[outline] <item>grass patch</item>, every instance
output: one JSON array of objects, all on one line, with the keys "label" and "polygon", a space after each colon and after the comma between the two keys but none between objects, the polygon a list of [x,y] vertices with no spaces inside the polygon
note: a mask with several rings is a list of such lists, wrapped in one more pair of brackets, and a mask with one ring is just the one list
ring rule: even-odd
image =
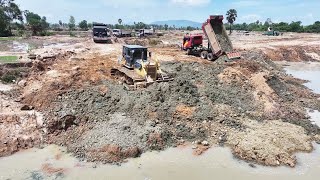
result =
[{"label": "grass patch", "polygon": [[0,41],[10,41],[19,39],[19,37],[0,37]]},{"label": "grass patch", "polygon": [[16,56],[0,56],[0,63],[13,63],[18,61],[18,57]]}]

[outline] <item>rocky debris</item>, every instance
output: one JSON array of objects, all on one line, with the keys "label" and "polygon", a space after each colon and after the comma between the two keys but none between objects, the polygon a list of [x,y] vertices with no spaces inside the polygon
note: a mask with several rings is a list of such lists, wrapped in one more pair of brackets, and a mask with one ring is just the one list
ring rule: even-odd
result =
[{"label": "rocky debris", "polygon": [[125,150],[120,147],[116,145],[107,145],[103,147],[102,148],[89,150],[86,154],[87,157],[89,161],[99,161],[105,163],[117,163],[121,162],[125,159],[130,158],[135,158],[140,156],[141,152],[139,148],[135,147],[129,148]]},{"label": "rocky debris", "polygon": [[36,60],[37,59],[37,55],[33,54],[29,54],[28,57],[28,58],[32,60]]},{"label": "rocky debris", "polygon": [[[319,61],[319,55],[315,52],[320,52],[319,47],[309,47],[293,46],[289,47],[285,46],[286,47],[281,46],[280,47],[274,48],[271,49],[267,48],[263,51],[267,57],[268,56],[271,59],[275,61],[291,61],[295,62],[306,61]],[[307,53],[309,52],[314,52],[312,53]]]},{"label": "rocky debris", "polygon": [[[52,110],[45,113],[49,124],[50,133],[58,134],[58,136],[50,136],[50,142],[66,145],[70,151],[75,153],[77,157],[108,162],[115,160],[122,160],[127,157],[124,152],[132,147],[137,148],[142,152],[150,150],[159,150],[179,144],[181,138],[190,142],[201,139],[207,139],[210,143],[206,141],[198,141],[195,146],[196,154],[201,154],[210,147],[211,142],[227,146],[239,143],[233,152],[243,159],[256,161],[270,165],[286,164],[291,166],[296,163],[291,153],[297,151],[309,151],[309,145],[302,146],[294,143],[295,150],[281,148],[276,151],[282,154],[279,159],[277,154],[273,154],[273,146],[260,153],[259,158],[251,158],[246,152],[256,152],[251,149],[245,149],[246,145],[239,142],[239,138],[246,137],[245,139],[253,138],[255,142],[252,148],[261,146],[268,147],[265,143],[268,136],[257,136],[248,132],[259,132],[260,125],[256,123],[254,125],[245,123],[250,121],[263,122],[278,116],[268,115],[276,112],[291,123],[295,123],[289,119],[288,108],[280,108],[268,109],[266,102],[272,102],[277,106],[283,107],[290,103],[296,104],[296,109],[290,109],[294,113],[295,120],[305,116],[304,106],[293,98],[287,99],[285,95],[292,91],[287,82],[278,80],[287,76],[273,63],[268,60],[253,60],[258,55],[249,53],[244,56],[251,60],[243,60],[228,64],[222,63],[215,63],[208,66],[195,62],[175,63],[167,62],[161,66],[169,72],[175,72],[175,81],[168,83],[156,83],[145,89],[139,89],[135,91],[128,91],[123,86],[112,80],[101,81],[98,85],[76,90],[67,91],[55,99],[51,104]],[[308,121],[301,121],[301,125],[308,133],[311,129]],[[60,119],[68,114],[72,114],[72,121],[64,121]],[[80,117],[87,120],[75,124],[72,122]],[[110,156],[109,150],[118,152],[116,156]],[[305,134],[301,129],[293,134]],[[283,88],[284,93],[277,90]],[[306,88],[300,85],[299,88]],[[314,100],[309,99],[314,104]],[[304,140],[309,143],[309,139]],[[263,72],[272,72],[263,74]]]},{"label": "rocky debris", "polygon": [[[148,150],[160,150],[180,144],[182,140],[188,142],[198,141],[194,143],[195,154],[202,154],[212,145],[217,144],[232,147],[235,155],[242,159],[270,165],[280,165],[285,164],[291,166],[295,164],[294,152],[310,150],[311,136],[319,134],[319,128],[311,123],[306,115],[305,108],[320,109],[319,104],[316,100],[318,96],[312,93],[299,82],[287,76],[282,69],[268,59],[266,55],[257,51],[243,53],[243,59],[235,62],[225,63],[223,58],[214,62],[205,62],[186,56],[177,56],[178,49],[166,48],[168,49],[154,48],[157,54],[168,53],[169,60],[161,64],[164,69],[176,78],[173,82],[152,84],[148,88],[129,91],[108,76],[110,68],[115,64],[116,55],[103,55],[89,54],[90,58],[75,57],[68,61],[64,61],[79,52],[74,50],[67,53],[61,49],[55,52],[56,58],[43,59],[45,52],[36,54],[42,55],[40,59],[35,61],[30,80],[49,82],[41,84],[37,90],[23,97],[23,103],[31,105],[44,111],[45,119],[41,126],[37,122],[34,126],[38,130],[45,126],[43,134],[31,128],[37,134],[32,137],[38,137],[46,143],[53,143],[65,146],[79,158],[108,163],[120,162],[129,157],[135,157]],[[150,40],[141,39],[142,43],[151,44]],[[66,73],[66,77],[61,77],[58,73]],[[31,145],[19,145],[17,149]],[[275,126],[283,128],[278,130]]]},{"label": "rocky debris", "polygon": [[207,141],[203,141],[200,143],[204,146],[209,146],[209,142]]},{"label": "rocky debris", "polygon": [[199,145],[195,145],[192,147],[193,151],[193,155],[198,156],[199,156],[206,152],[206,151],[211,147],[207,146],[201,144],[197,144]]},{"label": "rocky debris", "polygon": [[[7,156],[19,151],[21,149],[26,149],[31,148],[38,145],[42,142],[42,135],[40,123],[40,117],[35,114],[24,113],[20,113],[19,116],[8,113],[10,114],[0,114],[0,157]],[[11,108],[14,106],[10,107]]]},{"label": "rocky debris", "polygon": [[21,110],[24,111],[29,111],[34,109],[34,107],[33,106],[25,105],[21,107]]},{"label": "rocky debris", "polygon": [[257,162],[264,165],[274,166],[285,165],[293,167],[296,165],[296,159],[293,153],[300,151],[310,152],[313,148],[310,139],[310,137],[306,135],[305,130],[301,127],[292,124],[286,123],[279,121],[273,121],[261,123],[256,122],[247,120],[246,122],[248,126],[258,128],[256,129],[241,133],[235,136],[231,135],[228,142],[233,144],[232,149],[235,155],[240,158],[245,160]]},{"label": "rocky debris", "polygon": [[56,133],[63,130],[65,131],[70,127],[78,124],[74,121],[76,121],[76,117],[72,115],[66,115],[61,118],[57,120],[49,122],[46,126],[46,127],[49,131],[49,133]]}]

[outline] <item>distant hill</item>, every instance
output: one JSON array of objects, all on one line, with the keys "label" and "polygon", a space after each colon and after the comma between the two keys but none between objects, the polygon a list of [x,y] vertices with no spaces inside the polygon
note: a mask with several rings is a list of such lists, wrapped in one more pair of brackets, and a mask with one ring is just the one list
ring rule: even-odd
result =
[{"label": "distant hill", "polygon": [[150,24],[163,25],[167,24],[167,25],[171,26],[175,25],[175,27],[186,27],[190,26],[196,28],[201,28],[202,24],[202,23],[186,20],[169,20],[167,21],[158,21],[150,23]]}]

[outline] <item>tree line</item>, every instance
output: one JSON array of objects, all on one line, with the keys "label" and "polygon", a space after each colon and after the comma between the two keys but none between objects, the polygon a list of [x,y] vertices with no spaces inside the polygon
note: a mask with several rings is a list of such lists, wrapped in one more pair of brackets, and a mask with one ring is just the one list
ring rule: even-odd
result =
[{"label": "tree line", "polygon": [[271,18],[269,18],[263,23],[258,20],[255,22],[249,24],[245,23],[239,24],[233,24],[236,20],[237,16],[237,12],[235,9],[231,9],[226,13],[228,24],[226,24],[227,30],[230,30],[230,35],[232,31],[232,29],[236,30],[253,31],[266,31],[270,28],[271,28],[276,31],[285,32],[291,32],[304,33],[302,32],[311,33],[320,33],[320,21],[316,21],[315,23],[311,25],[303,26],[301,21],[293,21],[290,23],[285,22],[275,23],[272,22]]},{"label": "tree line", "polygon": [[[285,22],[275,23],[271,22],[267,20],[265,23],[258,21],[248,24],[247,23],[237,24],[232,25],[232,29],[236,30],[253,31],[265,31],[270,27],[277,31],[284,32],[293,32],[304,33],[302,32],[309,33],[320,33],[320,21],[316,21],[315,23],[311,25],[303,26],[301,21],[294,21],[290,23]],[[230,29],[230,25],[226,25],[227,29]]]},{"label": "tree line", "polygon": [[[70,16],[68,23],[65,23],[60,20],[59,22],[50,24],[45,16],[41,16],[33,12],[26,10],[24,11],[20,10],[18,5],[12,0],[0,0],[0,36],[13,36],[12,30],[16,30],[18,33],[18,35],[22,35],[26,31],[31,31],[33,35],[42,35],[40,36],[50,35],[49,30],[58,31],[63,31],[67,30],[72,31],[79,30],[86,31],[92,28],[93,23],[88,23],[85,19],[76,24],[76,20],[74,16]],[[230,30],[230,34],[232,29],[236,30],[257,31],[266,31],[270,26],[275,30],[285,32],[297,32],[320,33],[320,20],[311,25],[307,26],[303,26],[301,21],[298,21],[289,23],[283,22],[277,23],[273,23],[269,17],[264,24],[262,22],[258,21],[249,24],[245,23],[239,24],[233,24],[236,20],[237,16],[237,11],[234,9],[230,9],[226,14],[228,23],[230,23],[225,26]],[[132,25],[124,24],[122,20],[123,19],[119,19],[117,24],[106,24],[111,29],[148,29],[153,28],[159,30],[199,30],[199,27],[195,28],[190,26],[186,27],[179,27],[166,25],[148,24],[141,22],[134,22]]]}]

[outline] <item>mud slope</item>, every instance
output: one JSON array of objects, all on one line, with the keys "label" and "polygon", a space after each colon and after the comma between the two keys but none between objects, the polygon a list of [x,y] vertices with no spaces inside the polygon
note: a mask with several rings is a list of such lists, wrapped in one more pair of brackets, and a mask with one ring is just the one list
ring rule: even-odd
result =
[{"label": "mud slope", "polygon": [[[28,113],[18,118],[9,118],[6,113],[0,112],[0,135],[5,137],[5,142],[0,141],[0,155],[8,155],[22,149],[45,143],[63,145],[80,159],[110,163],[117,163],[131,157],[137,157],[142,153],[152,150],[162,150],[168,147],[191,143],[197,144],[196,154],[200,154],[209,147],[216,144],[230,147],[236,156],[242,159],[262,164],[276,166],[281,165],[296,166],[295,152],[308,152],[312,150],[312,141],[319,140],[320,129],[309,121],[305,108],[320,110],[319,95],[313,93],[303,85],[304,81],[286,75],[284,71],[270,60],[268,56],[259,51],[255,50],[244,53],[242,59],[234,62],[225,63],[222,58],[216,62],[202,61],[196,57],[186,56],[177,49],[166,47],[156,46],[151,49],[161,61],[161,67],[174,76],[175,80],[171,82],[152,84],[148,88],[130,91],[122,84],[110,77],[110,69],[117,64],[117,58],[120,53],[121,47],[120,43],[106,46],[93,44],[87,40],[80,44],[72,45],[66,49],[56,49],[53,53],[63,55],[46,61],[40,59],[36,60],[25,79],[19,82],[14,94],[18,101],[16,109],[20,110],[20,103],[41,112],[41,123],[37,122],[35,115],[29,118]],[[9,101],[5,104],[13,104],[8,94],[1,94]],[[32,136],[25,141],[14,141],[18,138],[28,137]],[[42,48],[39,53],[47,50]],[[17,132],[11,134],[6,131]]]},{"label": "mud slope", "polygon": [[[162,63],[163,68],[175,76],[175,81],[168,83],[156,83],[145,89],[139,89],[135,91],[128,91],[123,85],[112,79],[100,79],[87,86],[66,89],[52,98],[45,112],[45,126],[49,129],[45,142],[64,145],[78,157],[92,161],[113,162],[118,162],[129,157],[136,157],[145,151],[154,150],[160,150],[186,142],[196,142],[208,141],[210,145],[217,144],[230,146],[234,151],[235,155],[240,158],[268,165],[285,165],[294,166],[296,162],[293,152],[302,151],[312,151],[311,142],[316,134],[320,133],[319,127],[310,123],[304,108],[308,108],[320,110],[319,102],[315,99],[319,96],[310,92],[307,88],[301,85],[304,82],[288,76],[277,66],[262,55],[254,52],[250,52],[244,55],[244,59],[231,63],[219,62],[215,63],[181,62],[177,61]],[[33,94],[33,105],[37,107],[36,99],[42,99]],[[265,143],[279,137],[279,143]],[[264,147],[264,150],[256,151],[257,147]],[[93,62],[89,59],[83,61],[87,63]],[[80,68],[78,76],[82,76]],[[282,136],[274,136],[275,132]]]}]

